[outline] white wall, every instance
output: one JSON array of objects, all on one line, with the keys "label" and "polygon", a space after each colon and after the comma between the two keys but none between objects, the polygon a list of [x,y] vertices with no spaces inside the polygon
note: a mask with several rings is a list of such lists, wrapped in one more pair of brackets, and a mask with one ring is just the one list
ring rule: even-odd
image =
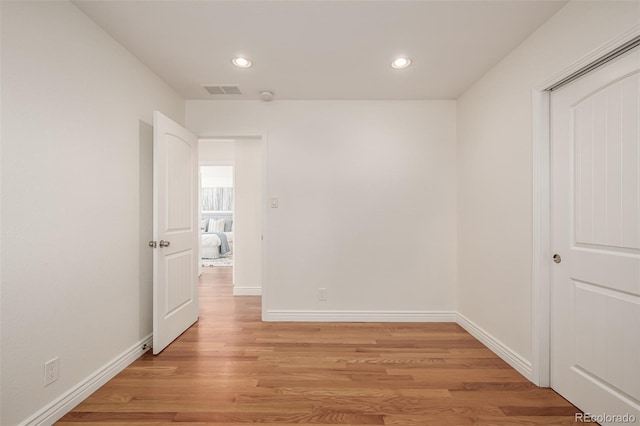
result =
[{"label": "white wall", "polygon": [[[268,196],[279,196],[279,209],[267,208],[266,246],[267,252],[265,299],[268,319],[330,319],[353,313],[352,319],[373,312],[368,318],[422,320],[435,311],[454,310],[456,231],[455,101],[276,101],[269,103],[254,101],[188,101],[186,106],[187,128],[201,136],[221,134],[266,134]],[[328,301],[318,302],[318,290],[327,287]]]},{"label": "white wall", "polygon": [[640,21],[640,2],[571,2],[462,95],[458,101],[458,277],[457,297],[458,311],[526,360],[531,360],[532,354],[532,89],[558,74],[581,58]]},{"label": "white wall", "polygon": [[[151,251],[145,244],[151,237],[151,212],[152,110],[158,109],[181,123],[184,118],[184,102],[180,97],[69,2],[2,2],[2,192],[2,387],[2,425],[14,425],[24,421],[151,333]],[[60,380],[45,388],[43,384],[43,362],[60,356]]]},{"label": "white wall", "polygon": [[235,145],[235,170],[234,177],[235,181],[234,198],[234,294],[260,294],[262,285],[262,187],[263,183],[262,166],[262,139],[237,139]]},{"label": "white wall", "polygon": [[209,162],[221,164],[232,164],[235,160],[235,140],[199,140],[199,153],[198,153],[200,162]]},{"label": "white wall", "polygon": [[233,188],[233,168],[232,164],[227,166],[203,166],[200,168],[201,178],[201,188]]}]

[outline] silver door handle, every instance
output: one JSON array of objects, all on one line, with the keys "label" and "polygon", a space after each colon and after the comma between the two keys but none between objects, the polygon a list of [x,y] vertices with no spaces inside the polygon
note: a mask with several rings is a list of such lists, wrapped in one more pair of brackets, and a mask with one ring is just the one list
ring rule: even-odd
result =
[{"label": "silver door handle", "polygon": [[159,243],[159,247],[169,247],[170,245],[170,241],[160,240]]},{"label": "silver door handle", "polygon": [[553,256],[553,260],[554,262],[559,264],[560,262],[561,264],[562,259],[560,255],[558,254],[554,254]]}]

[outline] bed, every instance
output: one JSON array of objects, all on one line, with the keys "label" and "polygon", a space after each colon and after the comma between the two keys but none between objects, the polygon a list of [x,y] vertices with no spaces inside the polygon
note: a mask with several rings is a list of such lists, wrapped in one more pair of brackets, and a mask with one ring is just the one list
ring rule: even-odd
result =
[{"label": "bed", "polygon": [[231,212],[203,212],[201,218],[201,259],[216,259],[222,256],[231,254],[233,250],[233,216]]}]

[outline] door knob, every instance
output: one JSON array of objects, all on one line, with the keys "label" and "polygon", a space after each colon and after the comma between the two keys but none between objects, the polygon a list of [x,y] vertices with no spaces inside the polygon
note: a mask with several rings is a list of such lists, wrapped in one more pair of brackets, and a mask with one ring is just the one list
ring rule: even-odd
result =
[{"label": "door knob", "polygon": [[161,240],[159,242],[159,246],[162,247],[168,247],[170,246],[170,242],[169,241]]},{"label": "door knob", "polygon": [[157,246],[157,242],[155,241],[149,241],[148,244],[148,246],[152,248],[156,248]]},{"label": "door knob", "polygon": [[560,264],[562,260],[560,255],[556,253],[556,254],[553,255],[553,260],[554,262]]}]

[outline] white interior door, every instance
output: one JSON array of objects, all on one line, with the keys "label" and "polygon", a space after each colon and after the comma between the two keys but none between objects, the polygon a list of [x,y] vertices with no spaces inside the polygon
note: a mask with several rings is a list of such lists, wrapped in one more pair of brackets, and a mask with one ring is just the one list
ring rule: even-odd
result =
[{"label": "white interior door", "polygon": [[158,354],[185,330],[197,321],[199,308],[198,289],[198,211],[197,207],[198,169],[197,138],[179,125],[160,113],[155,111],[154,119],[154,240],[157,245],[154,249],[153,293],[153,353]]},{"label": "white interior door", "polygon": [[[640,422],[640,112],[640,49],[637,48],[551,94],[552,185],[552,248],[562,259],[553,268],[552,294],[551,386],[582,410],[593,415],[630,415]],[[600,424],[622,423],[618,417],[601,417]]]}]

